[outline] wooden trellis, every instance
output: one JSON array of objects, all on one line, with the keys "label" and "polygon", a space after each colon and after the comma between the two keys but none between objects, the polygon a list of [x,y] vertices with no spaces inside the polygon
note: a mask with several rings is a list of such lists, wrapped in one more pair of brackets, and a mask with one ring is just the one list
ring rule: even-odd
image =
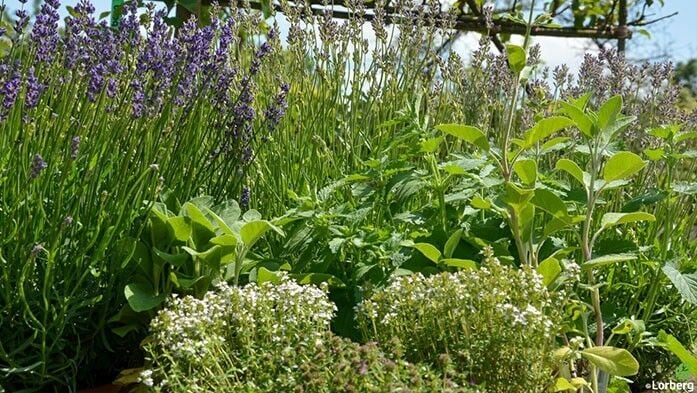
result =
[{"label": "wooden trellis", "polygon": [[[645,12],[650,2],[646,0],[640,15],[632,21],[628,21],[628,0],[606,0],[609,12],[601,21],[589,27],[567,26],[556,27],[548,26],[532,26],[530,35],[539,36],[578,38],[588,38],[596,40],[616,40],[618,50],[622,52],[626,49],[626,41],[632,37],[632,28],[644,26],[675,15],[671,15],[651,21],[646,21]],[[503,50],[503,45],[499,37],[502,34],[525,35],[528,26],[509,19],[495,18],[492,24],[488,24],[477,0],[458,0],[457,6],[461,12],[455,19],[453,29],[464,32],[476,32],[489,35],[493,43],[499,50]],[[326,4],[324,0],[306,0],[306,2],[290,3],[297,7],[310,7],[313,14],[323,14],[328,11],[334,18],[347,19],[353,16],[344,0],[331,0],[330,4]],[[193,14],[198,14],[211,5],[212,0],[155,0],[164,2],[171,7],[176,7],[176,19],[180,21],[186,20]],[[384,7],[384,19],[386,23],[397,23],[405,17],[394,7],[388,5]],[[254,9],[274,9],[279,12],[281,7],[270,1],[264,4],[259,0],[248,0],[243,3]],[[556,0],[551,3],[552,17],[556,17],[569,8],[560,6],[565,2]],[[112,24],[118,21],[118,8],[122,5],[124,0],[112,0]],[[365,5],[366,12],[363,18],[367,21],[374,19],[372,2]],[[231,1],[238,1],[241,7],[244,0],[219,0],[221,6],[229,5]],[[436,23],[443,24],[450,22],[435,16]],[[514,10],[518,1],[513,1]],[[505,13],[505,9],[495,14]]]}]

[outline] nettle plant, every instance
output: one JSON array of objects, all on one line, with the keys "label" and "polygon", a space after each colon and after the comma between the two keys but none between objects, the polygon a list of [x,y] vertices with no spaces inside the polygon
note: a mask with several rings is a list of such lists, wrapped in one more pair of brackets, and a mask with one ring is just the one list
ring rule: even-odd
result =
[{"label": "nettle plant", "polygon": [[[510,230],[519,265],[535,266],[548,283],[553,283],[563,270],[559,261],[580,249],[581,270],[585,273],[581,287],[590,292],[590,306],[582,301],[581,319],[567,331],[584,339],[586,349],[565,347],[563,360],[581,358],[585,360],[583,367],[594,392],[605,391],[608,375],[629,376],[638,373],[639,364],[627,350],[606,346],[604,334],[605,328],[600,296],[602,269],[607,265],[636,259],[637,255],[628,253],[599,255],[593,250],[597,240],[610,228],[642,221],[655,221],[654,215],[643,212],[606,212],[600,218],[596,213],[597,207],[605,203],[602,196],[610,190],[617,190],[629,184],[631,178],[642,170],[647,163],[630,151],[615,151],[616,135],[635,120],[622,114],[622,98],[616,95],[600,105],[597,111],[590,110],[590,94],[558,104],[557,115],[540,119],[519,138],[515,138],[513,132],[516,121],[518,87],[526,82],[529,71],[525,65],[526,48],[508,45],[509,65],[518,82],[509,105],[507,122],[493,133],[495,141],[491,143],[489,134],[474,126],[447,124],[436,126],[440,131],[472,146],[498,169],[502,182],[490,198],[483,192],[470,200],[473,208],[498,214],[505,220]],[[572,141],[568,136],[551,136],[564,129],[577,129],[580,133],[579,141],[572,149],[580,154],[581,159],[563,158],[556,160],[553,172],[569,176],[573,184],[566,185],[549,177],[539,169],[552,159],[548,155],[558,144]],[[575,364],[560,368],[560,383],[572,386],[570,380],[579,369]],[[595,323],[587,323],[591,314]],[[557,249],[550,253],[550,245]]]}]

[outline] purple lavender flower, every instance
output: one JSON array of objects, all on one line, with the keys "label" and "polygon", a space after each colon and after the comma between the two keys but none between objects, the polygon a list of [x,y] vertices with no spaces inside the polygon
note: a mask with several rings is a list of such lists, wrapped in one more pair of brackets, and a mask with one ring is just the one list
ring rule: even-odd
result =
[{"label": "purple lavender flower", "polygon": [[91,68],[89,72],[90,80],[88,86],[87,96],[90,101],[95,101],[97,97],[103,89],[105,84],[104,76],[106,73],[106,68],[102,63],[98,63]]},{"label": "purple lavender flower", "polygon": [[272,46],[268,42],[264,42],[260,47],[255,54],[254,58],[252,60],[252,64],[250,68],[250,74],[253,75],[257,74],[259,70],[261,64],[261,60],[268,54],[272,51]]},{"label": "purple lavender flower", "polygon": [[2,106],[7,110],[11,109],[14,105],[19,93],[21,82],[21,76],[18,71],[14,71],[9,78],[2,87],[1,91],[4,96]]},{"label": "purple lavender flower", "polygon": [[287,106],[287,95],[289,91],[289,86],[286,82],[281,84],[280,92],[275,98],[274,102],[266,109],[265,113],[265,117],[267,122],[267,126],[271,132],[278,124],[285,113]]},{"label": "purple lavender flower", "polygon": [[140,26],[138,12],[138,3],[136,0],[126,1],[123,8],[124,14],[119,25],[119,39],[124,45],[128,45],[132,47],[137,47],[140,43],[141,39],[140,32]]},{"label": "purple lavender flower", "polygon": [[45,88],[45,86],[39,82],[34,73],[34,69],[32,66],[28,71],[27,79],[26,84],[26,88],[25,107],[28,109],[34,108],[38,103],[41,94]]},{"label": "purple lavender flower", "polygon": [[131,86],[133,90],[132,103],[131,101],[132,109],[132,114],[134,118],[141,118],[144,113],[144,104],[145,96],[143,90],[142,83],[137,79],[132,81]]},{"label": "purple lavender flower", "polygon": [[80,143],[81,139],[80,136],[74,136],[71,141],[70,157],[72,160],[76,160],[78,156],[79,152]]},{"label": "purple lavender flower", "polygon": [[249,207],[251,194],[251,190],[247,185],[243,186],[240,198],[240,206],[243,210],[247,210]]},{"label": "purple lavender flower", "polygon": [[15,22],[14,29],[17,34],[22,34],[22,33],[24,29],[27,25],[29,20],[29,17],[26,10],[22,9],[20,9],[14,12],[17,19]]},{"label": "purple lavender flower", "polygon": [[41,155],[37,153],[37,154],[34,155],[31,170],[30,176],[33,178],[37,178],[43,170],[47,168],[48,166],[47,162],[43,159]]},{"label": "purple lavender flower", "polygon": [[42,5],[33,27],[31,35],[31,39],[35,43],[37,51],[36,58],[38,62],[50,62],[54,56],[58,42],[58,22],[60,18],[58,11],[61,3],[57,0],[46,0]]}]

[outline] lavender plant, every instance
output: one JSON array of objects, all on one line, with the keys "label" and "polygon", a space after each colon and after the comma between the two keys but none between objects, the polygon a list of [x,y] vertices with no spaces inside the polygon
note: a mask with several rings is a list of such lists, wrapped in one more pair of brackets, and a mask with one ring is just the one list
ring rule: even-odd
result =
[{"label": "lavender plant", "polygon": [[256,17],[243,11],[224,21],[213,17],[211,26],[199,28],[193,19],[184,24],[177,35],[164,23],[165,12],[148,7],[140,18],[135,1],[126,4],[121,28],[114,30],[95,20],[93,4],[80,0],[66,20],[64,34],[58,34],[58,0],[44,2],[30,32],[24,1],[16,14],[16,24],[6,33],[13,47],[0,61],[0,276],[0,330],[4,333],[0,353],[0,383],[6,390],[76,390],[77,374],[93,376],[95,347],[106,356],[110,337],[104,325],[124,300],[113,289],[123,285],[122,267],[133,255],[136,244],[129,234],[140,230],[131,226],[136,217],[146,213],[157,193],[167,188],[183,199],[205,192],[219,199],[239,196],[258,144],[280,120],[288,87],[278,80],[267,96],[275,98],[269,102],[257,101],[257,82],[267,70],[266,60],[279,46],[275,30],[265,35],[261,44],[241,39],[240,27]]}]

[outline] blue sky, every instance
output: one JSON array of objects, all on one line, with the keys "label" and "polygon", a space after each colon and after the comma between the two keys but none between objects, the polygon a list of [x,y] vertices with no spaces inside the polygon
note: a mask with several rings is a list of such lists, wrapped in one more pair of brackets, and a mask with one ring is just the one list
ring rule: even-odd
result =
[{"label": "blue sky", "polygon": [[[637,34],[628,42],[627,49],[628,58],[643,59],[652,57],[660,52],[668,54],[670,59],[674,61],[684,61],[688,59],[697,57],[697,0],[665,0],[665,5],[662,9],[656,7],[657,13],[652,19],[678,11],[678,15],[657,24],[647,27],[653,34],[652,39],[647,39]],[[577,68],[581,61],[585,51],[592,47],[587,40],[580,39],[536,38],[542,47],[542,57],[551,67],[565,62],[573,69]],[[456,45],[457,49],[465,54],[476,45],[479,37],[475,34],[469,34]],[[98,13],[109,10],[111,5],[111,0],[92,0]],[[4,0],[11,10],[19,5],[19,0]],[[62,0],[62,5],[75,5],[78,0]]]}]

